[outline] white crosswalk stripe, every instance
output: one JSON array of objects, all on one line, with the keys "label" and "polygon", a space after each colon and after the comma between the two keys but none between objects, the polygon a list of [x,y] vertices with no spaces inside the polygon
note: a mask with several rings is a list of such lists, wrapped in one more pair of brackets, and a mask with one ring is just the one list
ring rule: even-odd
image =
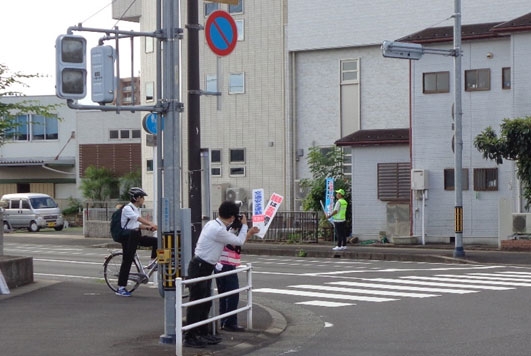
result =
[{"label": "white crosswalk stripe", "polygon": [[354,280],[344,280],[327,282],[323,284],[306,284],[290,285],[284,288],[260,288],[252,291],[258,293],[281,294],[307,298],[312,300],[297,301],[296,304],[324,307],[344,307],[354,305],[351,301],[362,302],[384,302],[397,301],[403,298],[429,298],[440,297],[446,294],[454,294],[461,295],[479,293],[483,291],[500,291],[513,290],[520,287],[531,287],[531,272],[517,271],[501,271],[493,273],[484,273],[472,272],[464,274],[439,274],[432,276],[398,276],[394,278],[361,278]]}]

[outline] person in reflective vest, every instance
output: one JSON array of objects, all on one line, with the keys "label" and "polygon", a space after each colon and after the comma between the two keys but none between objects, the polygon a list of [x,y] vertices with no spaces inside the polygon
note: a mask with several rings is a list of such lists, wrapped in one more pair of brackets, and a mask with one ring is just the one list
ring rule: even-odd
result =
[{"label": "person in reflective vest", "polygon": [[333,211],[329,214],[327,214],[327,220],[331,217],[333,218],[334,226],[334,230],[335,238],[337,242],[337,246],[332,249],[335,251],[342,250],[346,250],[346,214],[348,202],[343,198],[346,192],[342,189],[338,189],[340,190],[336,190],[336,196],[337,200]]},{"label": "person in reflective vest", "polygon": [[[228,244],[226,244],[223,250],[219,261],[215,269],[216,273],[231,271],[235,270],[241,263],[240,255],[241,253],[241,246],[235,246]],[[220,294],[234,290],[239,289],[239,280],[237,274],[232,274],[227,276],[216,278],[218,294]],[[238,308],[239,298],[239,293],[236,293],[219,299],[219,315],[236,310]],[[221,319],[221,329],[227,331],[240,332],[246,330],[241,326],[237,324],[237,313]]]}]

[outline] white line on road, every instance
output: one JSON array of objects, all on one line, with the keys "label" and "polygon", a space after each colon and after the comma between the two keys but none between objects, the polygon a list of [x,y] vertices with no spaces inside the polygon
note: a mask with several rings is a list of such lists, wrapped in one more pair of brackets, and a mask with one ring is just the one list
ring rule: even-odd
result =
[{"label": "white line on road", "polygon": [[292,285],[287,287],[292,288],[309,289],[336,292],[341,292],[359,294],[367,294],[387,296],[398,297],[426,298],[433,297],[437,297],[441,295],[432,294],[412,293],[388,291],[369,289],[349,288],[328,286],[320,285]]},{"label": "white line on road", "polygon": [[380,302],[385,302],[398,300],[398,299],[370,297],[357,296],[351,295],[333,295],[325,293],[309,292],[293,290],[282,289],[264,288],[254,289],[252,293],[269,293],[276,294],[291,295],[307,297],[329,299],[348,300],[357,301]]},{"label": "white line on road", "polygon": [[365,282],[346,282],[340,281],[336,282],[332,282],[329,284],[337,285],[352,286],[372,288],[383,289],[397,290],[414,291],[424,292],[439,293],[462,294],[477,293],[477,291],[460,289],[450,289],[427,287],[409,286],[395,285],[372,283],[366,283],[372,281],[376,281],[373,279],[364,279]]}]

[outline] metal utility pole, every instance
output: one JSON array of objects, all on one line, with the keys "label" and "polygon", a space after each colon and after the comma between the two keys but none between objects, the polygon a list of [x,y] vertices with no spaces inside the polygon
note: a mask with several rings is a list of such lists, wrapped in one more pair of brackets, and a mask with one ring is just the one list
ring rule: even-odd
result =
[{"label": "metal utility pole", "polygon": [[165,319],[165,333],[160,337],[161,343],[175,343],[176,333],[175,307],[176,303],[175,279],[178,268],[178,246],[176,247],[179,238],[178,234],[182,229],[182,223],[180,217],[180,180],[181,176],[180,163],[180,145],[179,114],[182,109],[182,104],[179,99],[179,35],[179,0],[163,0],[162,11],[163,53],[162,65],[163,69],[163,82],[161,100],[167,108],[164,115],[164,127],[162,131],[163,151],[163,197],[159,197],[163,203],[161,212],[163,241],[164,247],[169,247],[173,249],[173,257],[169,267],[165,267],[163,275]]},{"label": "metal utility pole", "polygon": [[462,86],[461,63],[461,0],[455,0],[454,5],[454,46],[455,55],[454,56],[454,70],[455,74],[454,91],[455,128],[454,126],[455,148],[454,158],[455,160],[454,180],[455,186],[455,242],[454,257],[465,257],[463,245],[463,213],[462,190],[462,151],[463,147],[462,134]]},{"label": "metal utility pole", "polygon": [[188,75],[188,158],[189,198],[189,206],[191,210],[192,234],[192,250],[194,249],[200,234],[202,225],[201,158],[201,141],[200,118],[200,97],[201,93],[200,86],[199,59],[199,34],[200,26],[198,23],[198,0],[187,0],[187,19],[188,39],[188,51],[187,55]]}]

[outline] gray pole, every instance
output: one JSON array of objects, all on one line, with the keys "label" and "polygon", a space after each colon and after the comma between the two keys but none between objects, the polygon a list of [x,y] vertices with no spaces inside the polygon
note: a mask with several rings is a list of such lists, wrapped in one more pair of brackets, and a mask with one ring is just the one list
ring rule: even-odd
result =
[{"label": "gray pole", "polygon": [[455,113],[455,126],[454,130],[455,144],[455,151],[454,155],[455,161],[454,179],[455,193],[455,244],[454,257],[464,257],[465,253],[463,247],[463,214],[462,191],[462,151],[463,147],[462,134],[462,87],[461,64],[461,0],[455,0],[454,27],[454,70],[455,78],[454,89],[455,103],[454,107]]},{"label": "gray pole", "polygon": [[[163,139],[163,167],[164,171],[163,188],[163,217],[162,231],[165,236],[173,235],[172,247],[176,245],[176,235],[180,228],[179,210],[180,204],[180,145],[179,114],[181,107],[178,82],[179,78],[179,0],[163,0],[163,7],[162,11],[164,39],[163,50],[163,84],[162,101],[168,108],[164,120]],[[176,301],[176,290],[166,289],[164,294],[165,320],[165,334],[160,337],[161,343],[175,343],[176,333],[175,309]]]}]

